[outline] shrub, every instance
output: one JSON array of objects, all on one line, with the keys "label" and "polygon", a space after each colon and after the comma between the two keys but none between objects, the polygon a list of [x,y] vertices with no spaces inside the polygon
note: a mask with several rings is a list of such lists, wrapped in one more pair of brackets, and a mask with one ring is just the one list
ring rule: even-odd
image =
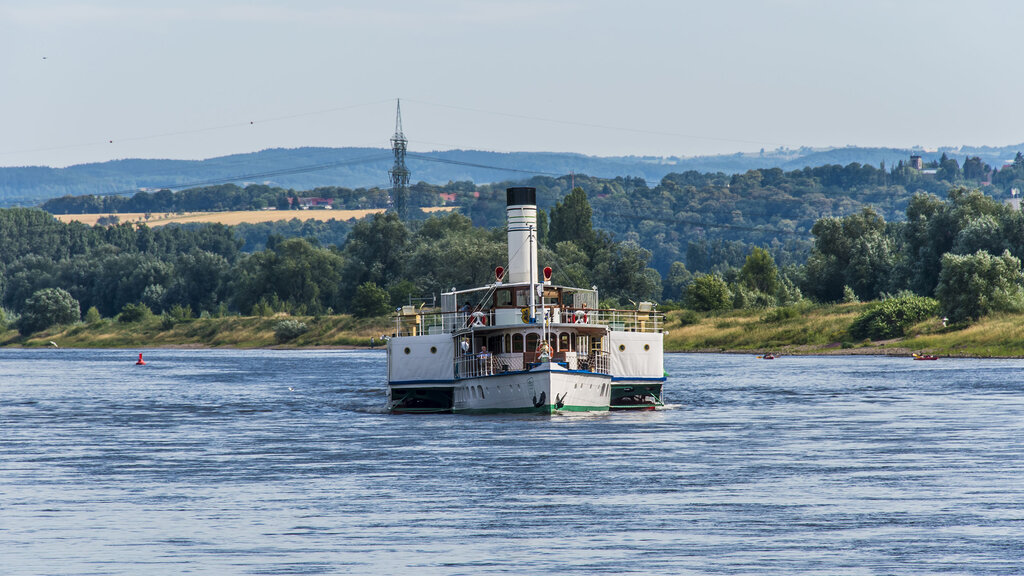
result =
[{"label": "shrub", "polygon": [[119,323],[131,323],[140,322],[152,317],[152,312],[150,308],[144,304],[140,303],[130,303],[124,305],[117,319]]},{"label": "shrub", "polygon": [[761,319],[762,322],[771,323],[778,323],[799,317],[800,313],[796,307],[792,306],[788,306],[786,307],[779,307],[769,310]]},{"label": "shrub", "polygon": [[683,326],[698,324],[701,320],[701,316],[696,312],[692,310],[683,310],[679,316],[680,325]]},{"label": "shrub", "polygon": [[728,310],[732,307],[732,295],[725,281],[720,277],[716,275],[701,274],[696,277],[688,288],[686,298],[688,307],[694,310],[701,311]]},{"label": "shrub", "polygon": [[283,342],[292,340],[305,333],[309,330],[308,326],[303,322],[292,319],[288,319],[277,322],[275,326],[275,337],[278,342]]},{"label": "shrub", "polygon": [[98,310],[95,306],[91,306],[87,311],[84,317],[84,322],[87,324],[94,324],[100,322],[102,318]]},{"label": "shrub", "polygon": [[854,290],[848,285],[844,285],[843,290],[843,294],[841,300],[842,303],[859,303],[859,299],[856,294]]},{"label": "shrub", "polygon": [[353,314],[358,317],[373,317],[385,315],[391,310],[390,301],[390,296],[387,291],[372,282],[367,282],[358,286],[352,304]]},{"label": "shrub", "polygon": [[936,289],[936,296],[941,303],[944,314],[953,322],[976,319],[992,312],[1024,310],[1024,289],[1021,285],[1024,280],[1020,260],[1005,250],[1001,256],[994,256],[986,252],[980,251],[970,255],[943,254],[939,284]]},{"label": "shrub", "polygon": [[31,297],[26,300],[22,314],[17,323],[17,329],[23,336],[60,324],[71,324],[80,320],[80,304],[66,291],[59,288],[47,288],[35,292]]},{"label": "shrub", "polygon": [[192,310],[190,305],[183,306],[176,304],[168,311],[161,315],[161,330],[170,330],[177,324],[191,321],[193,318]]},{"label": "shrub", "polygon": [[939,314],[939,303],[935,299],[924,297],[907,295],[885,300],[867,309],[855,319],[849,330],[850,335],[856,338],[868,338],[876,340],[900,337],[905,335],[908,328],[921,321]]}]

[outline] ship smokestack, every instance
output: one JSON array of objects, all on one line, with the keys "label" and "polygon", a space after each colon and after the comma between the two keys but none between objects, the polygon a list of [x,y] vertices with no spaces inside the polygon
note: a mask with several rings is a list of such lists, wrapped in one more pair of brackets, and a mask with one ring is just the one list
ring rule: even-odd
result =
[{"label": "ship smokestack", "polygon": [[507,206],[506,211],[507,215],[508,263],[509,261],[508,283],[537,283],[537,220],[536,189],[532,187],[513,187],[506,190]]}]

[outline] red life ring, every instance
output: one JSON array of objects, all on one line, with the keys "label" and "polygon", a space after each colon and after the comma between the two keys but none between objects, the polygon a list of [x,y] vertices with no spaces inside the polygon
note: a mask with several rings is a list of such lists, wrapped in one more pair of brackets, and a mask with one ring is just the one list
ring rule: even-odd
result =
[{"label": "red life ring", "polygon": [[574,314],[574,323],[588,323],[588,317],[587,313],[583,310],[577,310]]}]

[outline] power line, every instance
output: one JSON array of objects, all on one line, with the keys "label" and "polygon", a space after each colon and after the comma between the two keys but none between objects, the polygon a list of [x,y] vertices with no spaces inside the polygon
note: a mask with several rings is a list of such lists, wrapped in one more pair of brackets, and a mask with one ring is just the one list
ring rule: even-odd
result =
[{"label": "power line", "polygon": [[642,129],[580,122],[493,111],[441,104],[425,101],[408,99],[406,100],[430,106],[477,113],[558,124],[634,133],[676,137],[693,139],[739,143],[766,146],[786,146],[779,143],[739,139],[687,134],[674,132]]},{"label": "power line", "polygon": [[407,157],[425,161],[486,169],[534,175],[541,175],[557,177],[565,176],[565,174],[559,174],[535,170],[528,170],[487,165],[449,159],[433,157],[421,154],[411,153],[406,153]]},{"label": "power line", "polygon": [[123,142],[134,142],[169,137],[204,133],[228,129],[239,128],[305,117],[321,115],[381,104],[390,101],[390,99],[329,108],[322,110],[297,113],[233,123],[192,129],[137,136],[115,137],[96,141],[29,149],[0,151],[0,156],[53,151],[108,145]]}]

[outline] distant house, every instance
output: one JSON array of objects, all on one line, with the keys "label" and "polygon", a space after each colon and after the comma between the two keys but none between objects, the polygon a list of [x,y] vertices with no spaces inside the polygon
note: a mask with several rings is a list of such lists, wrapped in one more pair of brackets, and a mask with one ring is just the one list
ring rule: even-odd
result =
[{"label": "distant house", "polygon": [[456,193],[452,193],[439,193],[440,199],[446,202],[456,202]]},{"label": "distant house", "polygon": [[313,197],[301,197],[298,199],[299,207],[302,209],[318,208],[325,209],[333,209],[333,199]]},{"label": "distant house", "polygon": [[923,170],[923,161],[921,155],[910,155],[910,167],[919,170]]}]

